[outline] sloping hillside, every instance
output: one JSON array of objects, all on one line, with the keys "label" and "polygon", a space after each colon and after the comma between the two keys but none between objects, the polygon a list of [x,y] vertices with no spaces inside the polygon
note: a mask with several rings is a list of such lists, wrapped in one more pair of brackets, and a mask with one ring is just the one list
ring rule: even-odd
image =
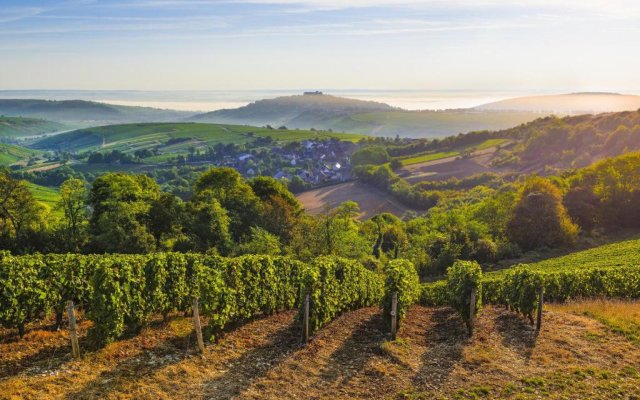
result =
[{"label": "sloping hillside", "polygon": [[379,136],[394,136],[423,138],[428,137],[440,137],[473,130],[492,129],[503,129],[527,122],[539,117],[540,113],[524,112],[489,112],[474,110],[412,111],[394,108],[386,104],[345,98],[328,95],[314,94],[282,97],[258,101],[236,109],[221,110],[195,116],[191,120],[203,122],[260,125],[284,126],[308,129],[312,128],[361,133]]},{"label": "sloping hillside", "polygon": [[[451,309],[414,306],[410,309],[395,341],[388,341],[387,330],[379,308],[367,308],[345,314],[328,325],[305,347],[300,346],[299,329],[294,323],[294,311],[257,319],[228,333],[219,343],[210,344],[202,357],[195,355],[191,318],[176,315],[167,322],[153,321],[140,335],[114,343],[101,350],[91,350],[85,336],[90,323],[80,317],[80,339],[83,358],[76,361],[70,359],[67,330],[51,331],[45,326],[33,327],[21,341],[0,340],[0,397],[10,398],[121,399],[182,399],[193,398],[232,399],[476,399],[480,398],[555,399],[632,399],[640,386],[640,350],[634,342],[594,319],[569,312],[545,310],[542,332],[538,334],[514,313],[492,307],[483,308],[478,317],[473,337],[468,339],[463,323]],[[638,303],[626,303],[637,311]]]},{"label": "sloping hillside", "polygon": [[30,157],[40,154],[39,151],[30,149],[12,144],[8,144],[0,143],[0,166],[8,166],[22,160],[26,161]]},{"label": "sloping hillside", "polygon": [[540,171],[549,166],[560,168],[578,168],[586,166],[605,158],[619,155],[632,151],[640,150],[640,111],[629,111],[625,112],[590,115],[571,116],[563,118],[553,117],[542,118],[530,123],[496,133],[496,136],[521,140],[518,146],[514,147],[513,151],[505,152],[497,157],[499,163],[518,166],[523,172]]},{"label": "sloping hillside", "polygon": [[588,93],[577,93],[556,95],[532,96],[509,99],[477,106],[473,109],[487,111],[521,111],[548,112],[564,114],[576,114],[609,112],[632,111],[640,109],[640,96],[632,95],[626,95],[615,93]]},{"label": "sloping hillside", "polygon": [[169,110],[164,110],[144,107],[120,106],[88,101],[76,100],[53,101],[45,100],[15,99],[0,99],[0,115],[42,118],[53,121],[80,124],[125,122],[151,122],[180,121],[194,113]]},{"label": "sloping hillside", "polygon": [[188,148],[212,145],[218,143],[244,143],[256,137],[270,137],[277,141],[284,141],[301,140],[315,138],[338,138],[346,140],[359,140],[363,135],[314,131],[270,129],[247,126],[208,124],[200,123],[149,123],[145,124],[134,124],[114,125],[82,129],[46,138],[33,144],[33,148],[72,151],[77,152],[102,149],[128,152],[148,148],[158,148],[164,152],[186,152]]},{"label": "sloping hillside", "polygon": [[34,136],[61,131],[69,128],[61,123],[35,118],[14,117],[0,116],[0,137],[15,138],[19,138],[27,136]]},{"label": "sloping hillside", "polygon": [[190,118],[195,121],[201,121],[223,123],[239,123],[255,125],[285,125],[293,127],[311,127],[324,125],[334,120],[358,113],[392,111],[392,107],[386,104],[369,101],[364,101],[320,94],[307,94],[281,97],[256,101],[246,106],[235,109],[226,109],[198,115]]},{"label": "sloping hillside", "polygon": [[[555,257],[534,263],[529,264],[532,269],[547,272],[555,272],[565,270],[570,270],[574,268],[587,269],[606,267],[624,267],[640,265],[640,239],[632,239],[608,244],[581,251],[577,251],[563,256]],[[503,274],[506,269],[490,272],[487,275],[494,276]]]}]

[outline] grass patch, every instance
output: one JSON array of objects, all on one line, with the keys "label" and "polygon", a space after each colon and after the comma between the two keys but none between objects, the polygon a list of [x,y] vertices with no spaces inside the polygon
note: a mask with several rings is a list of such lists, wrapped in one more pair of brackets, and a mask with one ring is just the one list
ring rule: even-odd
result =
[{"label": "grass patch", "polygon": [[449,152],[442,152],[427,154],[423,154],[418,156],[401,159],[402,163],[404,166],[422,163],[441,159],[445,158],[459,155],[460,153],[456,151]]},{"label": "grass patch", "polygon": [[37,185],[32,183],[28,183],[28,187],[31,192],[37,201],[44,205],[47,210],[54,215],[58,216],[62,215],[62,211],[57,208],[57,205],[60,199],[59,192],[57,188],[48,187]]},{"label": "grass patch", "polygon": [[[530,264],[531,269],[545,272],[550,272],[576,269],[588,269],[606,267],[625,267],[629,266],[640,265],[640,239],[634,239],[605,245],[586,250],[573,253],[564,256],[553,258]],[[486,273],[487,276],[498,276],[504,274],[507,269],[495,271]]]},{"label": "grass patch", "polygon": [[549,304],[550,310],[566,312],[589,317],[597,320],[605,325],[613,331],[624,336],[636,344],[640,345],[640,302],[612,300],[590,300],[584,301],[559,304]]}]

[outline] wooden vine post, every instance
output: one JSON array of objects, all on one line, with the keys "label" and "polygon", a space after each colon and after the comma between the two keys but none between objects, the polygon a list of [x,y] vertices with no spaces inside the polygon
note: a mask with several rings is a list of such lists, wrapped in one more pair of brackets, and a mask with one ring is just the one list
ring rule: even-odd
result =
[{"label": "wooden vine post", "polygon": [[392,340],[396,340],[397,330],[397,292],[394,292],[392,296],[391,303],[391,309],[390,313],[391,319],[391,334]]},{"label": "wooden vine post", "polygon": [[303,319],[302,336],[302,340],[304,344],[308,343],[309,339],[309,306],[310,308],[309,301],[309,294],[306,294],[304,299],[303,308]]},{"label": "wooden vine post", "polygon": [[538,305],[537,312],[537,316],[536,331],[540,331],[542,323],[542,316],[544,300],[544,287],[539,288]]},{"label": "wooden vine post", "polygon": [[469,322],[468,327],[469,331],[469,335],[472,335],[473,331],[475,315],[476,301],[476,288],[473,288],[470,295],[469,314]]},{"label": "wooden vine post", "polygon": [[78,359],[80,356],[80,351],[78,338],[77,331],[76,321],[74,308],[74,304],[72,300],[68,300],[67,303],[67,309],[69,321],[69,326],[71,342],[72,351],[72,355],[74,359]]},{"label": "wooden vine post", "polygon": [[201,327],[200,316],[199,318],[198,299],[194,297],[193,302],[193,311],[194,327],[196,334],[197,340],[197,344],[199,352],[203,354],[205,350]]}]

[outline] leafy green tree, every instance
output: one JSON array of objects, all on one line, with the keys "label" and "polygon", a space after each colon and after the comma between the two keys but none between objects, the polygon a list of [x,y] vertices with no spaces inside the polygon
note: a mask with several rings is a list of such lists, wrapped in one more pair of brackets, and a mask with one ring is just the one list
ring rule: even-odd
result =
[{"label": "leafy green tree", "polygon": [[251,186],[254,192],[260,199],[262,203],[260,222],[260,226],[269,232],[278,236],[284,241],[289,241],[291,237],[294,227],[297,223],[302,213],[302,206],[295,196],[288,190],[286,186],[279,181],[271,177],[258,177],[250,181]]},{"label": "leafy green tree", "polygon": [[148,215],[148,226],[150,231],[156,239],[158,248],[168,250],[172,249],[171,243],[181,236],[186,217],[185,212],[185,205],[182,200],[170,193],[161,193],[159,197],[151,202],[151,204]]},{"label": "leafy green tree", "polygon": [[88,209],[86,204],[88,193],[85,180],[74,178],[70,178],[63,183],[60,188],[60,199],[57,206],[62,210],[64,215],[63,224],[63,231],[64,241],[62,242],[66,251],[75,252],[79,252],[86,241],[86,231],[88,219]]},{"label": "leafy green tree", "polygon": [[230,228],[231,221],[227,212],[215,198],[207,202],[188,202],[186,208],[186,231],[191,239],[189,243],[182,243],[178,246],[178,250],[185,250],[207,251],[214,247],[220,254],[227,254],[231,249],[233,243]]},{"label": "leafy green tree", "polygon": [[507,233],[509,238],[523,249],[530,250],[544,246],[555,247],[566,245],[573,243],[578,233],[578,227],[572,223],[562,201],[560,190],[546,179],[539,177],[533,177],[526,182],[520,192],[518,201],[515,207],[513,215],[507,226]]},{"label": "leafy green tree", "polygon": [[238,254],[251,254],[274,255],[272,256],[280,255],[282,252],[278,237],[259,227],[252,227],[248,240],[240,244],[238,250]]},{"label": "leafy green tree", "polygon": [[44,229],[44,221],[43,216],[45,211],[42,205],[37,202],[30,191],[25,181],[13,179],[6,170],[0,171],[0,231],[6,242],[4,246],[7,247],[19,246],[18,250],[24,247],[26,239],[30,232]]},{"label": "leafy green tree", "polygon": [[359,149],[352,154],[351,161],[353,165],[365,165],[370,164],[374,165],[383,164],[389,161],[390,157],[387,151],[384,147],[380,146],[368,146]]},{"label": "leafy green tree", "polygon": [[155,250],[156,240],[147,226],[151,204],[160,197],[160,190],[156,182],[144,175],[135,175],[120,173],[109,173],[96,178],[89,193],[89,204],[93,210],[89,226],[91,236],[91,247],[93,251],[113,253],[143,253]]},{"label": "leafy green tree", "polygon": [[197,203],[201,202],[208,203],[215,199],[227,211],[230,221],[229,227],[232,235],[235,241],[239,241],[242,237],[250,232],[250,227],[256,225],[260,217],[260,200],[253,191],[251,187],[235,168],[224,168],[213,168],[203,173],[198,179],[195,184],[195,195],[192,201]]}]

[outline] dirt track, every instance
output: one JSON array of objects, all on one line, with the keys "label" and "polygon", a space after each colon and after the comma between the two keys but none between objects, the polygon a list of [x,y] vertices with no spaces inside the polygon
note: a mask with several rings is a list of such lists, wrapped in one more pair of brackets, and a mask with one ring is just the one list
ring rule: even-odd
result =
[{"label": "dirt track", "polygon": [[[253,321],[230,332],[217,344],[210,344],[202,358],[194,354],[190,318],[177,317],[165,324],[157,322],[134,338],[123,340],[93,352],[86,352],[80,361],[69,360],[66,334],[33,329],[23,341],[15,342],[6,332],[0,332],[0,398],[121,399],[176,399],[199,398],[301,399],[460,398],[511,398],[633,398],[632,393],[640,393],[640,348],[591,319],[563,313],[546,312],[542,333],[538,335],[516,315],[501,309],[487,307],[481,311],[473,338],[469,339],[460,318],[449,309],[413,306],[395,342],[389,342],[379,308],[368,308],[345,314],[322,329],[308,346],[301,347],[293,312],[282,313]],[[82,322],[81,339],[85,336],[87,322]]]}]

